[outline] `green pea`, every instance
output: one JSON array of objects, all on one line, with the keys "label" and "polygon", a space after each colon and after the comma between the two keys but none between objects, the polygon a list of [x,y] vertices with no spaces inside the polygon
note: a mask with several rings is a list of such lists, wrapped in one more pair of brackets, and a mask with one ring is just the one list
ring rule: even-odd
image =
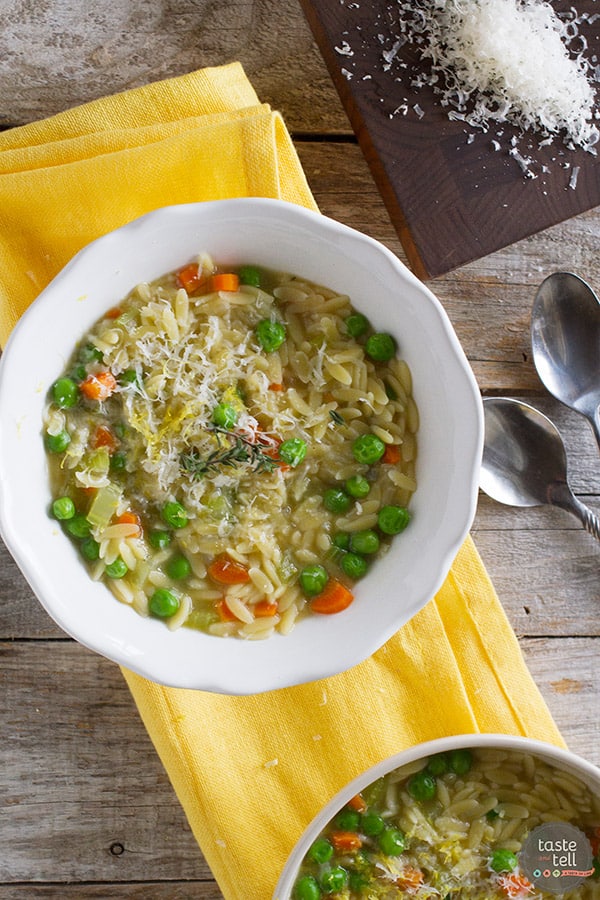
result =
[{"label": "green pea", "polygon": [[167,574],[174,580],[181,580],[187,578],[191,572],[191,564],[185,556],[181,555],[174,556],[167,564],[166,567]]},{"label": "green pea", "polygon": [[332,542],[333,546],[339,550],[345,551],[349,550],[350,546],[350,534],[342,532],[338,532],[333,538]]},{"label": "green pea", "polygon": [[367,528],[366,530],[355,532],[350,536],[350,550],[356,553],[370,555],[378,552],[380,545],[380,541],[376,532]]},{"label": "green pea", "polygon": [[505,849],[498,849],[492,852],[489,862],[490,867],[497,873],[514,871],[518,863],[518,858],[512,851]]},{"label": "green pea", "polygon": [[174,528],[183,528],[187,525],[189,520],[187,512],[181,504],[175,501],[169,501],[164,506],[161,512],[161,516],[166,523]]},{"label": "green pea", "polygon": [[314,877],[310,875],[305,875],[298,879],[294,887],[294,900],[320,900],[322,894],[318,883]]},{"label": "green pea", "polygon": [[336,893],[342,890],[348,882],[348,873],[342,866],[335,866],[322,874],[320,880],[321,886],[325,893],[330,894]]},{"label": "green pea", "polygon": [[167,548],[171,542],[171,536],[168,532],[161,530],[153,530],[148,535],[148,540],[151,546],[155,549],[162,550]]},{"label": "green pea", "polygon": [[352,449],[353,455],[356,461],[362,464],[370,465],[380,460],[385,451],[385,444],[379,437],[371,433],[367,433],[356,438],[353,444]]},{"label": "green pea", "polygon": [[61,408],[69,408],[74,406],[77,402],[79,395],[79,390],[77,384],[70,377],[61,377],[53,385],[51,391],[53,401]]},{"label": "green pea", "polygon": [[83,381],[87,375],[86,367],[82,364],[78,364],[70,371],[69,376],[74,382],[79,383]]},{"label": "green pea", "polygon": [[424,770],[422,770],[411,777],[407,783],[407,791],[413,798],[420,801],[424,801],[433,799],[437,792],[436,780]]},{"label": "green pea", "polygon": [[320,593],[324,588],[328,580],[328,574],[325,568],[321,565],[317,564],[313,564],[302,569],[299,576],[299,582],[302,590],[309,596],[314,596]]},{"label": "green pea", "polygon": [[376,333],[369,336],[365,345],[365,353],[373,360],[379,362],[387,362],[396,354],[396,344],[392,336],[386,333]]},{"label": "green pea", "polygon": [[55,435],[46,434],[45,439],[45,445],[47,450],[52,453],[60,453],[64,452],[71,442],[71,438],[69,432],[63,429]]},{"label": "green pea", "polygon": [[257,325],[255,331],[257,339],[262,348],[268,353],[273,352],[279,348],[284,342],[286,338],[286,330],[284,324],[268,319],[263,319]]},{"label": "green pea", "polygon": [[386,395],[390,400],[394,401],[398,400],[398,393],[391,384],[385,382],[384,387]]},{"label": "green pea", "polygon": [[83,540],[80,545],[80,550],[85,559],[91,562],[98,560],[100,552],[100,545],[95,539],[90,536]]},{"label": "green pea", "polygon": [[111,455],[110,462],[110,470],[117,472],[126,470],[127,460],[127,456],[125,452],[121,451],[118,451]]},{"label": "green pea", "polygon": [[379,528],[384,534],[391,535],[395,535],[400,533],[406,528],[410,520],[410,514],[406,508],[392,505],[388,505],[381,508],[378,514],[378,519],[377,523]]},{"label": "green pea", "polygon": [[103,352],[91,344],[88,344],[81,348],[78,355],[80,361],[85,364],[92,362],[99,362],[103,361]]},{"label": "green pea", "polygon": [[464,775],[469,771],[472,765],[472,754],[470,750],[466,749],[458,749],[449,752],[449,763],[451,771],[459,775]]},{"label": "green pea", "polygon": [[261,273],[257,267],[250,265],[245,265],[240,268],[238,273],[241,284],[248,285],[256,287],[260,287],[261,281]]},{"label": "green pea", "polygon": [[385,827],[385,821],[379,814],[367,811],[363,816],[361,823],[361,830],[366,836],[375,837],[381,834]]},{"label": "green pea", "polygon": [[368,319],[363,314],[355,313],[347,317],[345,321],[346,332],[352,337],[355,338],[359,337],[366,332],[369,326]]},{"label": "green pea", "polygon": [[352,503],[352,500],[343,490],[335,488],[325,490],[323,497],[323,503],[326,509],[335,514],[342,514],[348,511]]},{"label": "green pea", "polygon": [[114,561],[105,567],[105,574],[111,578],[115,579],[119,579],[125,576],[128,571],[128,566],[121,557],[117,557]]},{"label": "green pea", "polygon": [[212,415],[212,422],[219,427],[230,429],[234,427],[238,419],[238,412],[231,404],[223,402],[214,407]]},{"label": "green pea", "polygon": [[131,385],[140,386],[140,380],[139,373],[134,369],[127,369],[120,374],[117,379],[119,384],[123,386],[127,386]]},{"label": "green pea", "polygon": [[379,847],[384,854],[388,856],[399,856],[406,848],[406,839],[404,833],[399,829],[392,827],[386,827],[380,834],[378,838]]},{"label": "green pea", "polygon": [[326,838],[318,838],[312,845],[309,850],[308,855],[310,859],[319,864],[327,863],[333,855],[334,849],[331,843]]},{"label": "green pea", "polygon": [[363,577],[366,573],[368,569],[368,562],[361,556],[352,552],[347,552],[343,557],[340,564],[342,569],[348,577],[354,580],[357,580]]},{"label": "green pea", "polygon": [[168,618],[177,612],[180,606],[180,602],[177,596],[171,591],[167,589],[161,588],[155,591],[150,598],[149,605],[150,612],[155,616],[161,618]]},{"label": "green pea", "polygon": [[357,831],[360,823],[360,815],[358,811],[348,808],[344,808],[340,812],[336,817],[336,823],[339,828],[345,831]]},{"label": "green pea", "polygon": [[59,520],[68,520],[74,517],[76,510],[73,500],[69,496],[65,496],[56,499],[52,504],[52,513],[55,518]]},{"label": "green pea", "polygon": [[279,456],[281,460],[293,467],[297,466],[305,459],[307,451],[307,445],[305,441],[299,438],[294,438],[283,441],[279,448]]},{"label": "green pea", "polygon": [[370,493],[371,486],[367,479],[361,475],[353,475],[345,483],[345,491],[352,497],[358,499],[363,499]]},{"label": "green pea", "polygon": [[365,889],[369,887],[369,880],[367,876],[361,873],[355,872],[350,872],[348,884],[353,898],[354,895],[362,896]]},{"label": "green pea", "polygon": [[91,530],[91,526],[86,517],[82,514],[76,514],[72,519],[65,521],[65,528],[71,536],[82,539],[89,537]]},{"label": "green pea", "polygon": [[439,777],[447,773],[449,769],[449,761],[448,757],[444,752],[431,756],[425,768],[426,772],[433,777]]}]

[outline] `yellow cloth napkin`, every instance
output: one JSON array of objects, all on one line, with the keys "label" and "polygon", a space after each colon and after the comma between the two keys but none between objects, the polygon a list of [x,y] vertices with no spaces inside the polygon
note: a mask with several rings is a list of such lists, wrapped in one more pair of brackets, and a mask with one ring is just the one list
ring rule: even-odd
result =
[{"label": "yellow cloth napkin", "polygon": [[[251,697],[233,697],[164,688],[126,671],[124,676],[204,854],[227,900],[269,900],[290,849],[324,802],[360,771],[397,751],[421,741],[451,734],[485,732],[525,734],[559,744],[563,742],[525,665],[516,640],[470,537],[464,544],[438,596],[371,658],[346,673],[318,682]],[[279,197],[314,207],[314,202],[281,117],[259,101],[239,65],[234,63],[106,98],[43,121],[0,134],[0,339],[3,343],[19,315],[62,265],[87,241],[155,207],[175,203],[248,195]]]}]

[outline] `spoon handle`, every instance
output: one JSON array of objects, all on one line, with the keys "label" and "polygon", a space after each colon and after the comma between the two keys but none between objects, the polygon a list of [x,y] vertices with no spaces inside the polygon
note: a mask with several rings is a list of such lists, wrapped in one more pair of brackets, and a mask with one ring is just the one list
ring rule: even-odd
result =
[{"label": "spoon handle", "polygon": [[562,482],[553,484],[550,494],[550,503],[562,508],[576,516],[588,532],[600,542],[600,518],[577,498],[573,494],[568,484]]},{"label": "spoon handle", "polygon": [[592,426],[598,445],[600,450],[600,404],[596,409],[594,413],[589,420]]}]

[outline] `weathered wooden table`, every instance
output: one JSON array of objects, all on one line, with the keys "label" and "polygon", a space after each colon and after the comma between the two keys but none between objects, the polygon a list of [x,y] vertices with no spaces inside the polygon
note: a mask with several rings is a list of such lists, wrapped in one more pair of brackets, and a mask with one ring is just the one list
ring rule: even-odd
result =
[{"label": "weathered wooden table", "polygon": [[[5,549],[0,547],[0,683],[2,691],[0,742],[0,899],[7,900],[42,898],[143,898],[147,900],[217,900],[222,896],[205,864],[117,668],[69,639],[46,617]],[[403,258],[399,242],[296,0],[99,0],[75,5],[58,0],[0,0],[0,126],[9,127],[40,118],[101,95],[206,66],[240,59],[261,98],[283,113],[321,211],[380,239]],[[600,557],[598,545],[565,513],[547,508],[522,511],[499,507],[482,494],[472,534],[520,641],[527,663],[571,749],[600,765]],[[518,396],[540,407],[558,423],[567,442],[573,491],[600,513],[600,459],[588,424],[547,396],[530,359],[529,316],[536,285],[553,270],[572,269],[600,289],[600,209],[585,214],[430,282],[449,314],[484,394]]]}]

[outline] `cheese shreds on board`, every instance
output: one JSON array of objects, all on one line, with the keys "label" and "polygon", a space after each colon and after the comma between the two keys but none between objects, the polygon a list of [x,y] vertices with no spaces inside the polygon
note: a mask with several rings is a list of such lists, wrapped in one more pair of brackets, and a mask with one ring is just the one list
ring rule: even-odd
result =
[{"label": "cheese shreds on board", "polygon": [[585,42],[578,32],[578,19],[574,9],[568,21],[562,22],[549,3],[538,0],[415,0],[411,3],[399,2],[400,26],[408,39],[419,46],[422,56],[431,60],[431,73],[429,80],[442,105],[450,107],[449,118],[464,120],[468,125],[487,131],[492,123],[510,122],[525,131],[536,130],[547,136],[562,134],[564,141],[593,153],[600,134],[595,122],[595,92],[588,77],[592,72],[583,52],[574,55],[568,47],[576,36],[585,50]]}]

